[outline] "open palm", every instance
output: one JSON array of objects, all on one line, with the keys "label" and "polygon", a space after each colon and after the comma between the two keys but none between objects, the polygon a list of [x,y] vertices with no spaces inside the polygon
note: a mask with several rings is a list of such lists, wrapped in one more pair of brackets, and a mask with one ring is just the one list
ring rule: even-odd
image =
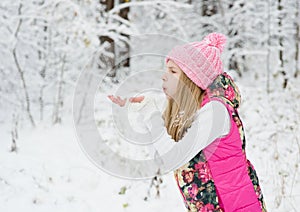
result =
[{"label": "open palm", "polygon": [[[112,95],[108,95],[108,98],[113,102],[116,104],[117,104],[122,107],[126,104],[126,102],[127,98],[122,99],[121,97]],[[143,96],[139,96],[137,97],[133,97],[129,98],[129,102],[134,103],[139,103],[143,101],[145,97]]]}]

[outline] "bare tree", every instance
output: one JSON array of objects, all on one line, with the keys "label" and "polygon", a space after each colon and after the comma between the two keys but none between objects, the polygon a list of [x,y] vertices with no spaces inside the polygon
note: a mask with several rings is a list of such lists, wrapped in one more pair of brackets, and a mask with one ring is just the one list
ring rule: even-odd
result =
[{"label": "bare tree", "polygon": [[296,39],[295,46],[295,50],[296,48],[295,55],[295,68],[294,77],[297,78],[299,74],[300,70],[300,52],[299,54],[300,48],[300,5],[299,1],[296,1],[296,9],[297,7],[295,18],[296,16],[296,36],[295,41]]},{"label": "bare tree", "polygon": [[13,152],[17,152],[17,148],[18,132],[18,128],[19,116],[17,114],[13,113],[12,116],[12,125],[11,134],[12,142],[10,151]]},{"label": "bare tree", "polygon": [[57,91],[56,98],[54,106],[53,117],[53,124],[61,123],[62,119],[61,109],[62,109],[64,102],[64,97],[63,90],[65,82],[64,79],[65,70],[66,58],[66,54],[63,54],[61,57],[61,63],[60,61],[61,67],[59,73],[59,78],[57,84]]},{"label": "bare tree", "polygon": [[[18,59],[17,52],[17,43],[19,42],[16,42],[12,52],[14,61],[18,72],[21,79],[22,84],[25,98],[26,111],[30,121],[30,122],[34,128],[35,126],[35,122],[33,117],[31,111],[30,99],[26,81],[25,79],[24,72],[21,67]],[[17,28],[14,34],[14,36],[18,41],[18,34],[20,30],[22,23],[22,18],[20,18],[18,22]],[[21,12],[23,6],[21,2],[19,5],[18,11],[18,15],[21,16],[22,12],[22,10]]]},{"label": "bare tree", "polygon": [[[104,44],[106,41],[108,44],[107,51],[111,53],[110,55],[115,55],[115,45],[114,40],[110,37],[106,35],[100,35],[99,37],[101,44]],[[100,61],[101,59],[106,66],[107,67],[99,67],[101,68],[108,69],[115,66],[115,58],[110,56],[105,55],[101,55]],[[101,0],[100,3],[104,5],[105,9],[105,12],[107,12],[113,8],[114,6],[114,0]],[[115,78],[116,76],[116,70],[114,67],[108,74],[109,77]],[[108,17],[106,17],[106,24],[108,24],[109,26],[111,19]],[[103,16],[107,15],[103,13]]]},{"label": "bare tree", "polygon": [[[286,71],[284,69],[284,55],[283,47],[284,49],[283,40],[284,39],[282,34],[280,34],[279,37],[278,41],[279,43],[279,51],[278,53],[280,64],[278,72],[282,74],[284,77],[283,88],[285,88],[287,84]],[[283,11],[283,4],[281,0],[278,0],[277,11],[278,9],[278,27],[280,31],[282,31],[282,27]]]}]

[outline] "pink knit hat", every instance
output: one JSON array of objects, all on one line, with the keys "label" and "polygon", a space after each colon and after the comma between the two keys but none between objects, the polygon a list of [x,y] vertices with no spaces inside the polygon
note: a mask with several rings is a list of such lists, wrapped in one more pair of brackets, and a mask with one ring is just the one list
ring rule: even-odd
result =
[{"label": "pink knit hat", "polygon": [[169,59],[173,60],[190,79],[197,85],[204,90],[212,83],[217,76],[223,72],[223,66],[220,57],[225,45],[226,41],[225,35],[218,33],[209,33],[203,40],[199,42],[192,42],[187,44],[176,46],[170,51],[166,57],[165,62],[167,63]]}]

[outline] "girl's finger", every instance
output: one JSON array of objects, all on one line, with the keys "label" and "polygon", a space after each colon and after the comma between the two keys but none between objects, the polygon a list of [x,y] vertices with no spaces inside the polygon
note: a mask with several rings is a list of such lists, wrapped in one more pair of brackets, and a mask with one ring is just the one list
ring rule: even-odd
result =
[{"label": "girl's finger", "polygon": [[108,97],[113,103],[118,104],[119,104],[117,99],[112,95],[109,95]]},{"label": "girl's finger", "polygon": [[112,97],[107,97],[113,102],[114,102],[114,98]]},{"label": "girl's finger", "polygon": [[118,96],[117,95],[117,100],[118,102],[122,102],[123,100]]},{"label": "girl's finger", "polygon": [[118,105],[120,106],[124,106],[126,101],[126,99],[124,100],[119,96],[117,96],[116,100]]},{"label": "girl's finger", "polygon": [[115,99],[111,100],[114,102],[112,103],[118,104],[118,101]]},{"label": "girl's finger", "polygon": [[131,97],[129,101],[135,103],[139,102],[137,103],[139,103],[144,100],[145,97],[144,96],[141,96],[137,97]]},{"label": "girl's finger", "polygon": [[122,106],[122,108],[125,104],[127,99],[126,97],[125,99],[121,101],[120,106]]},{"label": "girl's finger", "polygon": [[115,97],[112,95],[108,95],[108,98],[113,101],[115,100]]},{"label": "girl's finger", "polygon": [[108,95],[108,98],[111,99],[112,102],[119,105],[119,106],[123,107],[126,103],[127,98],[123,99],[119,97],[120,96],[115,97],[112,95]]}]

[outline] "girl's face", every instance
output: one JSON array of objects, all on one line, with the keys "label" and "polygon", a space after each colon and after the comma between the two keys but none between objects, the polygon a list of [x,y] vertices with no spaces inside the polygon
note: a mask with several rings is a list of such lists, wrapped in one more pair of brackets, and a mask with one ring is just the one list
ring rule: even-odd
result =
[{"label": "girl's face", "polygon": [[161,79],[163,80],[162,86],[163,90],[166,95],[168,99],[170,99],[175,96],[173,95],[176,93],[176,89],[178,84],[179,78],[181,74],[182,70],[171,60],[169,60],[167,64],[167,68],[163,75]]}]

